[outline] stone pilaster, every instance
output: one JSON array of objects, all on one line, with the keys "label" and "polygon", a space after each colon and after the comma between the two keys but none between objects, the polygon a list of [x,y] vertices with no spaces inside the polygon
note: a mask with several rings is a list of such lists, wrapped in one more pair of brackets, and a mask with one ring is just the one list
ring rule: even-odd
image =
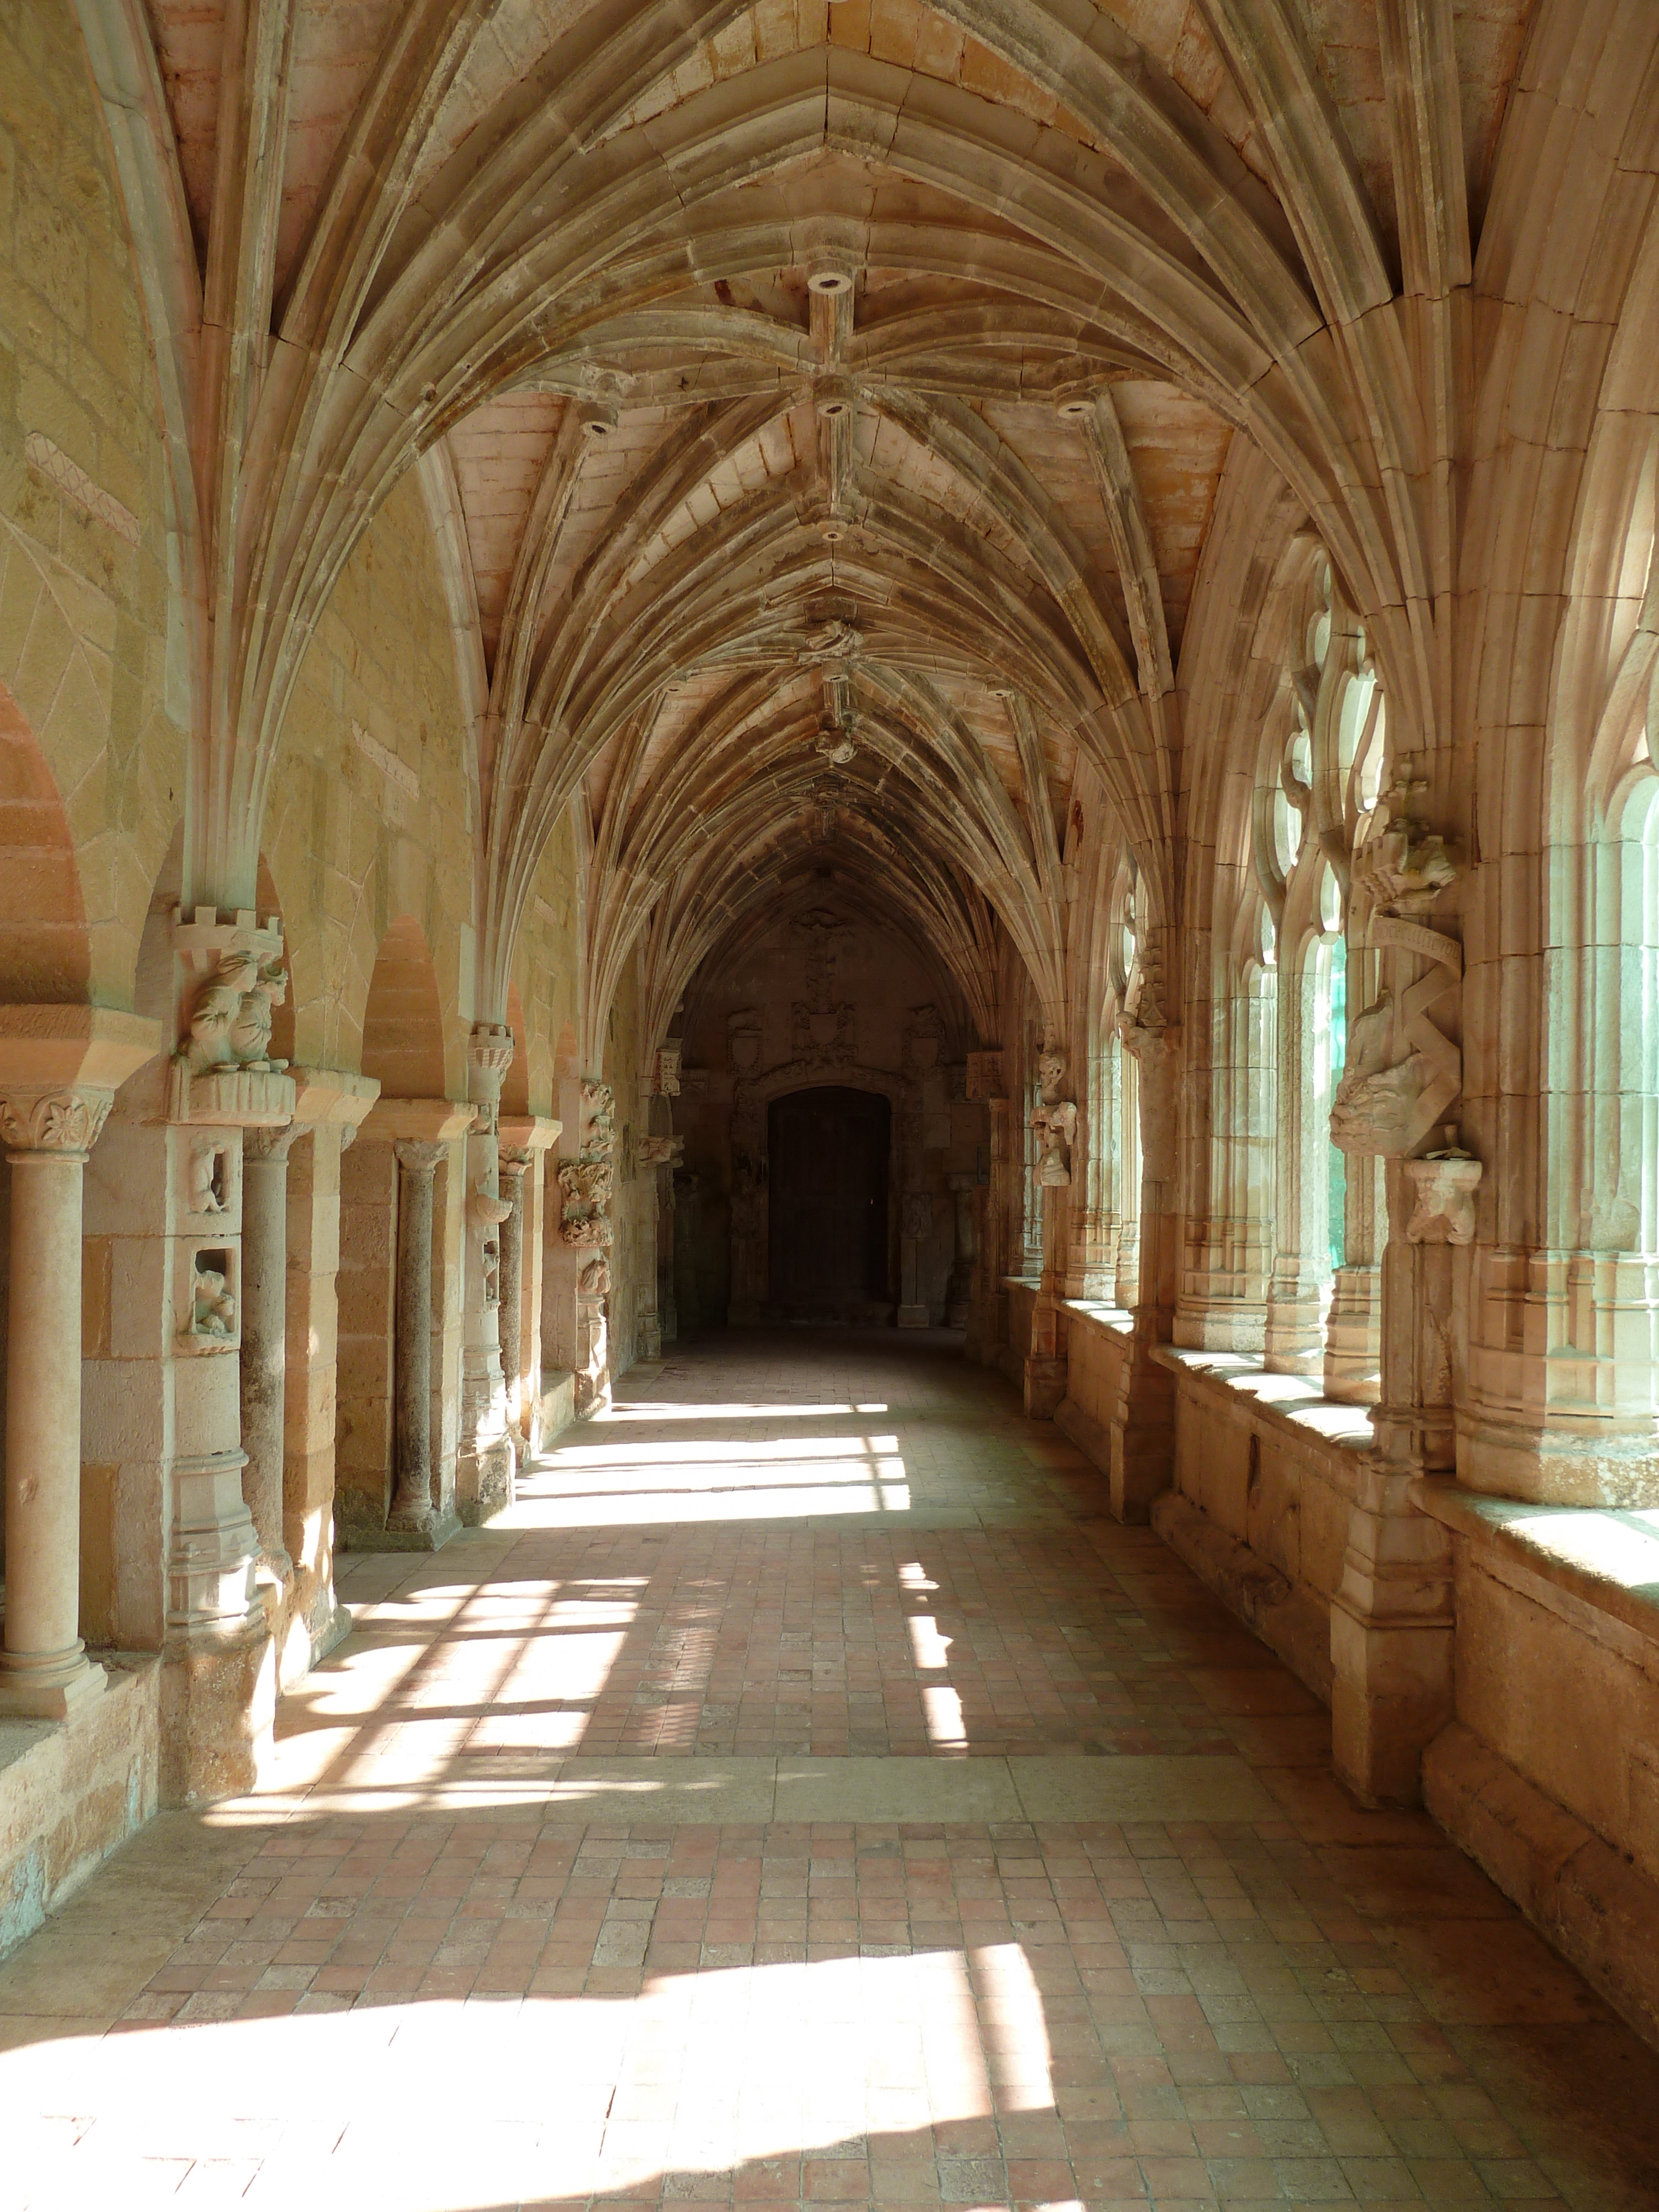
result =
[{"label": "stone pilaster", "polygon": [[[498,1127],[499,1158],[508,1197],[516,1207],[516,1218],[504,1224],[502,1244],[501,1345],[510,1419],[515,1436],[532,1454],[540,1448],[544,1426],[543,1328],[545,1216],[549,1198],[548,1160],[561,1133],[561,1122],[541,1115],[501,1116]],[[515,1244],[517,1290],[512,1288]]]},{"label": "stone pilaster", "polygon": [[0,1646],[0,1713],[65,1720],[104,1687],[104,1674],[87,1661],[79,1622],[83,1170],[108,1115],[116,1088],[155,1048],[156,1025],[88,1007],[0,1007],[0,1133],[9,1163],[9,1291],[7,1345],[5,1531],[7,1571],[3,1644]]},{"label": "stone pilaster", "polygon": [[262,1547],[261,1576],[279,1594],[286,1589],[294,1572],[283,1532],[283,1467],[285,1430],[287,1227],[289,1158],[294,1144],[305,1131],[300,1123],[251,1130],[244,1139],[242,1177],[243,1211],[240,1373],[241,1442],[246,1458],[242,1477],[243,1493]]},{"label": "stone pilaster", "polygon": [[512,1206],[501,1194],[498,1125],[501,1088],[514,1053],[512,1032],[502,1026],[475,1024],[469,1043],[470,1089],[477,1110],[467,1140],[464,1290],[465,1314],[460,1438],[457,1470],[458,1509],[464,1523],[481,1524],[513,1503],[517,1465],[516,1444],[510,1425],[502,1351],[501,1286],[501,1235]]},{"label": "stone pilaster", "polygon": [[447,1341],[446,1305],[453,1316],[455,1286],[441,1239],[439,1170],[451,1183],[464,1164],[461,1147],[476,1109],[448,1100],[381,1097],[363,1121],[358,1147],[392,1156],[396,1180],[374,1176],[371,1215],[391,1241],[380,1263],[390,1267],[391,1352],[387,1401],[364,1396],[364,1419],[378,1401],[381,1407],[374,1491],[354,1487],[338,1535],[353,1550],[436,1549],[461,1525],[456,1502],[456,1470],[443,1425],[446,1395],[452,1412],[459,1389],[459,1365]]}]

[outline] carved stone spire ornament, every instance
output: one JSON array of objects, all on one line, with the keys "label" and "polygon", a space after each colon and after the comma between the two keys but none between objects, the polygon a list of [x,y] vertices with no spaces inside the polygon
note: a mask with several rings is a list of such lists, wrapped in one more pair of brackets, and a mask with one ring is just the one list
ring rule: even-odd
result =
[{"label": "carved stone spire ornament", "polygon": [[1348,1061],[1333,1101],[1330,1122],[1333,1144],[1348,1154],[1406,1158],[1417,1152],[1443,1118],[1462,1090],[1462,1050],[1431,1018],[1431,1010],[1461,994],[1463,952],[1458,940],[1416,920],[1456,878],[1460,870],[1441,838],[1412,820],[1408,810],[1423,785],[1401,778],[1389,794],[1396,802],[1388,826],[1354,856],[1353,887],[1374,902],[1370,941],[1382,952],[1409,956],[1422,965],[1414,981],[1398,986],[1400,960],[1394,961],[1397,988],[1386,985],[1351,1024]]},{"label": "carved stone spire ornament", "polygon": [[583,1116],[582,1148],[576,1159],[562,1164],[556,1171],[562,1195],[561,1236],[567,1244],[581,1249],[608,1249],[613,1241],[613,1228],[608,1214],[614,1184],[615,1098],[611,1085],[585,1079],[581,1086]]}]

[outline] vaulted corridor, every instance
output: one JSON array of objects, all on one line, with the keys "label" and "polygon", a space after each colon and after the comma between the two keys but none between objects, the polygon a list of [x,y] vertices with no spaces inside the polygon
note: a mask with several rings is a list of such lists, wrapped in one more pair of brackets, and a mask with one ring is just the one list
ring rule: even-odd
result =
[{"label": "vaulted corridor", "polygon": [[355,1631],[283,1704],[276,1760],[258,1794],[155,1820],[0,1968],[0,2206],[44,2212],[99,2204],[377,2204],[408,2212],[592,2202],[1072,2207],[1536,2204],[1635,2212],[1659,2202],[1659,2063],[1423,1814],[1359,1810],[1329,1773],[1328,1715],[1152,1534],[1108,1517],[1099,1474],[946,1335],[836,1332],[696,1339],[623,1378],[611,1411],[572,1429],[522,1474],[516,1505],[435,1553],[352,1555],[338,1575]]}]

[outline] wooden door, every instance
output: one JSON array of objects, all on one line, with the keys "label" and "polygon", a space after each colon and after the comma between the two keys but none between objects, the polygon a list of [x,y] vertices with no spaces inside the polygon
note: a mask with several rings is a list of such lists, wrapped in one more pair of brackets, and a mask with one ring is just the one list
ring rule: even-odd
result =
[{"label": "wooden door", "polygon": [[887,1228],[890,1107],[884,1096],[840,1086],[823,1086],[788,1094],[771,1103],[769,1118],[769,1304],[780,1319],[829,1320],[866,1318],[870,1305],[888,1301]]}]

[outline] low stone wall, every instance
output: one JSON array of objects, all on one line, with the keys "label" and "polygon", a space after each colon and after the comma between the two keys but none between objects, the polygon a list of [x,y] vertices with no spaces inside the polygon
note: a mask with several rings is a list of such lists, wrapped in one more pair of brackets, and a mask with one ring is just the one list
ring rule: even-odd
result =
[{"label": "low stone wall", "polygon": [[113,1850],[155,1813],[158,1803],[161,1665],[153,1658],[124,1656],[106,1661],[107,1688],[67,1723],[0,1719],[0,1956],[22,1941]]},{"label": "low stone wall", "polygon": [[[1539,1507],[1477,1496],[1445,1483],[1421,1483],[1415,1501],[1451,1532],[1456,1583],[1455,1717],[1428,1748],[1423,1771],[1424,1801],[1437,1820],[1642,2034],[1659,2044],[1659,1516]],[[1342,1573],[1350,1499],[1371,1430],[1364,1409],[1324,1401],[1308,1379],[1268,1374],[1243,1356],[1161,1349],[1176,1379],[1173,1483],[1152,1507],[1153,1528],[1188,1565],[1328,1704],[1330,1698],[1329,1607]],[[1070,1376],[1056,1425],[1103,1470],[1109,1466],[1110,1409],[1128,1340],[1127,1316],[1074,1304],[1066,1310]]]},{"label": "low stone wall", "polygon": [[1109,1474],[1110,1420],[1121,1395],[1122,1368],[1129,1354],[1130,1316],[1118,1309],[1067,1300],[1062,1310],[1067,1364],[1066,1393],[1054,1415],[1056,1426],[1104,1473]]},{"label": "low stone wall", "polygon": [[1003,1279],[1008,1320],[1008,1342],[998,1351],[998,1365],[1018,1385],[1021,1382],[1031,1342],[1033,1316],[1038,1287],[1036,1279],[1010,1275]]},{"label": "low stone wall", "polygon": [[1366,1409],[1326,1401],[1306,1377],[1267,1373],[1245,1356],[1165,1349],[1158,1354],[1176,1376],[1174,1485],[1152,1507],[1152,1525],[1183,1560],[1324,1700],[1330,1698],[1329,1607],[1341,1577],[1358,1456],[1372,1442]]},{"label": "low stone wall", "polygon": [[1436,1818],[1641,2033],[1659,2042],[1659,1527],[1655,1516],[1520,1504],[1425,1482],[1416,1496],[1452,1533],[1456,1583],[1455,1722],[1434,1742],[1425,1762],[1425,1799]]}]

